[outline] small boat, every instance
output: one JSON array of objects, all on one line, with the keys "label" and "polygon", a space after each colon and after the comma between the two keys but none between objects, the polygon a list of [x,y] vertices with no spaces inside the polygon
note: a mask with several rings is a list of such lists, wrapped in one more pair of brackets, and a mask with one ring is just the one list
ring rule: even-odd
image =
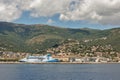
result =
[{"label": "small boat", "polygon": [[48,54],[44,56],[28,56],[18,61],[21,62],[29,62],[33,63],[46,62],[59,62],[59,60],[57,59],[51,58],[53,57],[49,54]]}]

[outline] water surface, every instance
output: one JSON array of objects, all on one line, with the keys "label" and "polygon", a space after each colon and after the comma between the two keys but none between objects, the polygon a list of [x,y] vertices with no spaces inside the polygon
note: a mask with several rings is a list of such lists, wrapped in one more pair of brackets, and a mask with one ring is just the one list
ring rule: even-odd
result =
[{"label": "water surface", "polygon": [[120,80],[120,64],[0,64],[0,80]]}]

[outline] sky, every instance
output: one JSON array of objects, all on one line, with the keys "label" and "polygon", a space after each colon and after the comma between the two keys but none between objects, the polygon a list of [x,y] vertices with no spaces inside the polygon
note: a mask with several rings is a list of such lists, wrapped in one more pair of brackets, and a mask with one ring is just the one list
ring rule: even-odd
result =
[{"label": "sky", "polygon": [[86,28],[101,29],[105,29],[116,28],[120,26],[120,0],[0,0],[0,21],[12,22],[16,23],[25,24],[44,24],[56,26],[68,28]]}]

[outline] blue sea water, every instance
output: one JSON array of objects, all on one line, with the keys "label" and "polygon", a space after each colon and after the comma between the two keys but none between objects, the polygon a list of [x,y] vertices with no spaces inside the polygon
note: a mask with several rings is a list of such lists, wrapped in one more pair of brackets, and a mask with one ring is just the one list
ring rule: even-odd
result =
[{"label": "blue sea water", "polygon": [[120,80],[120,64],[0,64],[0,80]]}]

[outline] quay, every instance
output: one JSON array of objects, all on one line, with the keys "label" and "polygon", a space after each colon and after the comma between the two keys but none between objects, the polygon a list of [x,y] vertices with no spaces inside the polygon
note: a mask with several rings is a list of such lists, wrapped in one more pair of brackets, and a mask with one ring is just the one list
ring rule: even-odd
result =
[{"label": "quay", "polygon": [[33,63],[29,62],[31,63],[27,62],[0,62],[0,64],[120,64],[120,62],[103,62],[105,63],[101,62],[45,62]]}]

